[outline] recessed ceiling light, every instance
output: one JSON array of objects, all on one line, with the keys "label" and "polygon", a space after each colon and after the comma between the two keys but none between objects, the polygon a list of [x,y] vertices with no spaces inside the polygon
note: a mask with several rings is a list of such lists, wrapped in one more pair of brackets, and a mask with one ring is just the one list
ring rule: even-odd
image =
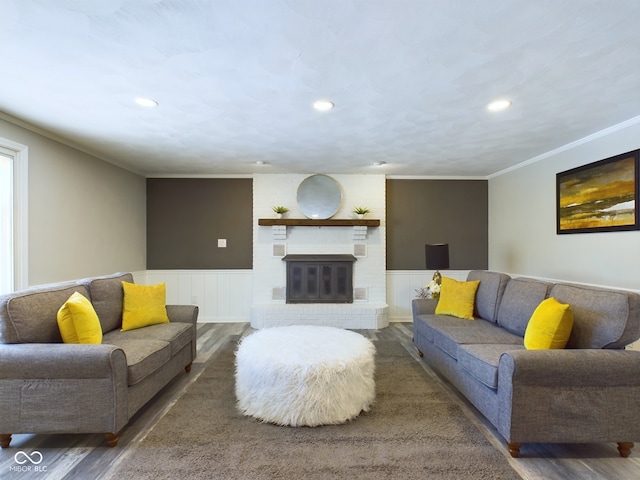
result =
[{"label": "recessed ceiling light", "polygon": [[255,162],[258,165],[266,165],[267,163],[268,162],[261,160],[259,160]]},{"label": "recessed ceiling light", "polygon": [[152,99],[143,97],[139,97],[135,99],[135,103],[141,106],[146,107],[154,107],[158,106],[158,102]]},{"label": "recessed ceiling light", "polygon": [[334,104],[334,103],[328,100],[324,99],[320,100],[316,100],[313,104],[313,108],[318,111],[323,112],[329,111],[333,109],[335,105]]},{"label": "recessed ceiling light", "polygon": [[382,166],[386,164],[386,162],[382,161],[379,161],[371,163],[372,166],[377,167]]},{"label": "recessed ceiling light", "polygon": [[510,100],[504,99],[501,99],[493,101],[487,105],[487,109],[490,111],[495,112],[504,110],[510,107],[512,103]]}]

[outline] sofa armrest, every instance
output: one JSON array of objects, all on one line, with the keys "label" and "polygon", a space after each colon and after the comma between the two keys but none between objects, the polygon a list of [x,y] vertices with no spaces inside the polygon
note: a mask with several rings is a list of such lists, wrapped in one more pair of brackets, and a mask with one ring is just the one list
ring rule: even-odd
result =
[{"label": "sofa armrest", "polygon": [[42,344],[0,344],[0,396],[3,412],[0,416],[0,433],[78,433],[101,432],[115,434],[128,422],[127,367],[125,352],[116,346],[104,344],[93,345],[81,344]]},{"label": "sofa armrest", "polygon": [[506,376],[521,385],[558,386],[566,387],[571,386],[640,386],[640,352],[625,350],[584,349],[559,349],[555,350],[518,350],[506,352],[500,357],[499,376]]},{"label": "sofa armrest", "polygon": [[190,323],[194,325],[196,324],[199,311],[199,307],[195,305],[166,305],[167,314],[171,322],[177,322]]},{"label": "sofa armrest", "polygon": [[0,379],[20,379],[27,378],[50,379],[81,379],[106,378],[116,375],[126,375],[126,358],[123,350],[113,345],[101,344],[66,344],[62,343],[46,344],[27,343],[23,344],[0,344]]},{"label": "sofa armrest", "polygon": [[436,306],[438,302],[438,298],[421,299],[423,298],[414,298],[412,301],[412,311],[414,317],[418,315],[427,314],[434,314]]},{"label": "sofa armrest", "polygon": [[621,350],[583,349],[566,349],[562,350],[524,350],[504,352],[499,360],[496,426],[499,432],[509,443],[542,442],[546,443],[631,442],[640,440],[640,425],[637,420],[640,416],[640,352]]}]

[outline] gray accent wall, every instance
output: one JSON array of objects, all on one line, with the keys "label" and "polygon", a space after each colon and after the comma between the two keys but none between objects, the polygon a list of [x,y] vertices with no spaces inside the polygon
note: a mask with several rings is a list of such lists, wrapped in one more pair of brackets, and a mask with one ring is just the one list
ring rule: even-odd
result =
[{"label": "gray accent wall", "polygon": [[[213,178],[209,179],[177,178],[148,178],[147,183],[147,269],[252,269],[252,179]],[[425,270],[424,244],[429,243],[450,243],[451,269],[486,269],[488,262],[488,182],[484,180],[422,180],[388,179],[386,183],[387,259],[387,270]],[[217,239],[227,239],[227,248],[218,248]]]},{"label": "gray accent wall", "polygon": [[[165,178],[148,178],[147,183],[147,269],[252,269],[252,179],[248,178]],[[226,239],[227,248],[218,248],[218,239]]]},{"label": "gray accent wall", "polygon": [[484,180],[472,180],[388,179],[386,188],[387,202],[386,209],[387,231],[387,270],[425,270],[425,243],[448,243],[450,254],[450,268],[454,270],[481,269],[488,269],[488,182]]}]

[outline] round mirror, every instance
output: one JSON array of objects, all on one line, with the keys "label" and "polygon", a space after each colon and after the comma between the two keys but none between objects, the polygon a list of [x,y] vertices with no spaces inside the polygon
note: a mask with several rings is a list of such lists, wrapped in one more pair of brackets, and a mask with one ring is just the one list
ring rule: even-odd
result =
[{"label": "round mirror", "polygon": [[300,209],[305,216],[312,219],[327,219],[334,215],[340,207],[342,200],[342,192],[338,183],[332,178],[325,175],[318,174],[308,177],[300,183],[297,192],[297,202]]}]

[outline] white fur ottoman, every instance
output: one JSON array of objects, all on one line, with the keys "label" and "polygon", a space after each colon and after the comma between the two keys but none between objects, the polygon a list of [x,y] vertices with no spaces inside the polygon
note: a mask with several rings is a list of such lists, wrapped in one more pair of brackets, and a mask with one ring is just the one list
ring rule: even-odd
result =
[{"label": "white fur ottoman", "polygon": [[312,326],[287,326],[260,330],[244,338],[236,351],[236,386],[237,406],[242,413],[270,423],[294,426],[316,426],[326,424],[340,424],[357,417],[361,411],[368,411],[375,397],[374,364],[375,346],[359,333],[332,327]]}]

